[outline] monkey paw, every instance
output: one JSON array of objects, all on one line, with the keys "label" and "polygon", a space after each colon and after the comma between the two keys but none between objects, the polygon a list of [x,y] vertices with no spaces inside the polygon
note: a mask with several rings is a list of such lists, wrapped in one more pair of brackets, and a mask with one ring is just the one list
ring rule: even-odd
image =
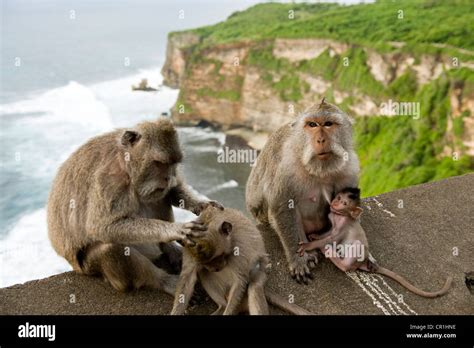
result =
[{"label": "monkey paw", "polygon": [[293,279],[300,283],[308,284],[309,280],[314,278],[311,273],[311,269],[315,267],[317,263],[317,258],[316,254],[312,253],[303,252],[302,256],[298,253],[294,254],[290,263],[290,273]]},{"label": "monkey paw", "polygon": [[218,202],[213,200],[209,201],[203,201],[198,203],[196,208],[192,211],[197,215],[198,215],[209,206],[217,208],[221,210],[224,210],[224,206]]},{"label": "monkey paw", "polygon": [[179,226],[178,235],[176,239],[182,241],[186,245],[194,245],[195,243],[192,238],[199,238],[205,235],[207,230],[207,226],[198,221],[190,221],[192,222],[178,224]]}]

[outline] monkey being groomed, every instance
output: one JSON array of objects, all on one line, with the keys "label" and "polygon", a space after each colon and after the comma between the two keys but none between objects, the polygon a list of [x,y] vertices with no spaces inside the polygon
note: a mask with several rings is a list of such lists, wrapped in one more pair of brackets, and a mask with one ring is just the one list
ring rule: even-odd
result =
[{"label": "monkey being groomed", "polygon": [[191,237],[184,241],[183,260],[183,267],[177,287],[173,308],[171,314],[176,315],[184,314],[193,293],[195,285],[198,279],[208,294],[219,307],[213,314],[231,315],[246,312],[252,315],[269,314],[267,300],[281,309],[294,314],[306,315],[311,313],[304,309],[285,300],[280,296],[265,288],[268,259],[264,246],[263,238],[250,220],[237,210],[226,208],[222,210],[213,207],[209,207],[202,212],[197,221],[208,226],[206,233],[199,237]]},{"label": "monkey being groomed", "polygon": [[342,271],[351,271],[360,270],[382,274],[396,281],[409,290],[418,295],[429,298],[441,296],[447,293],[452,283],[452,277],[448,277],[442,289],[434,292],[429,292],[421,290],[411,284],[401,276],[390,270],[378,265],[370,253],[366,234],[358,220],[362,210],[360,206],[360,190],[357,188],[345,188],[337,194],[330,204],[330,211],[329,218],[332,224],[332,228],[330,232],[322,238],[307,243],[301,242],[298,252],[302,253],[307,250],[319,249]]},{"label": "monkey being groomed", "polygon": [[197,222],[181,223],[174,222],[172,206],[180,206],[197,214],[208,205],[221,206],[216,202],[201,201],[189,191],[178,173],[178,165],[183,157],[175,128],[170,120],[163,119],[153,122],[144,122],[131,129],[120,129],[91,139],[72,154],[59,169],[52,186],[48,201],[48,231],[50,240],[55,251],[69,262],[75,271],[88,275],[98,275],[103,277],[116,289],[121,291],[143,287],[159,288],[173,295],[178,277],[155,266],[154,261],[165,255],[177,273],[181,264],[181,248],[176,242],[204,233],[205,226]]}]

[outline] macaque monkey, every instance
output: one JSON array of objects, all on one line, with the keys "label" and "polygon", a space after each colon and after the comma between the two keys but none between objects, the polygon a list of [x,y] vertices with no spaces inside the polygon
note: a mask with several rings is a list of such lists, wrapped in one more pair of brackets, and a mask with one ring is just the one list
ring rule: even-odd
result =
[{"label": "macaque monkey", "polygon": [[334,193],[348,186],[358,186],[359,165],[357,156],[353,148],[352,135],[352,126],[350,118],[337,107],[328,103],[323,99],[321,103],[308,109],[293,123],[284,125],[272,134],[259,156],[250,174],[246,189],[246,201],[249,212],[263,225],[269,224],[279,237],[289,266],[290,274],[299,282],[307,283],[311,275],[311,269],[315,267],[317,260],[315,253],[297,253],[299,241],[308,242],[308,235],[326,233],[330,227],[328,217],[330,200]]},{"label": "macaque monkey", "polygon": [[441,290],[434,292],[429,292],[418,289],[402,277],[394,272],[378,265],[370,253],[368,243],[365,232],[360,224],[358,218],[362,212],[360,205],[360,190],[357,188],[346,188],[339,192],[331,203],[329,217],[332,224],[332,228],[329,234],[318,240],[314,240],[308,243],[301,242],[298,252],[302,253],[306,250],[320,249],[341,271],[348,271],[361,270],[369,272],[382,274],[396,281],[409,290],[414,293],[421,296],[431,298],[441,296],[447,293],[452,283],[452,277],[448,277],[444,286]]},{"label": "macaque monkey", "polygon": [[277,295],[265,288],[268,259],[264,246],[263,240],[259,232],[250,220],[237,210],[226,208],[222,211],[214,207],[209,207],[202,212],[197,221],[208,226],[207,232],[202,237],[191,237],[184,241],[183,260],[183,267],[177,287],[174,304],[171,314],[176,315],[183,315],[193,294],[195,283],[199,280],[208,294],[219,307],[212,315],[232,315],[247,312],[252,315],[269,314],[267,300],[282,309],[295,314],[311,314],[311,313]]},{"label": "macaque monkey", "polygon": [[174,222],[172,206],[180,206],[197,214],[208,205],[221,206],[216,202],[201,201],[189,191],[178,173],[178,164],[183,160],[176,130],[170,120],[162,119],[154,122],[142,122],[132,129],[120,129],[91,139],[72,154],[61,166],[52,185],[48,201],[48,230],[50,240],[55,251],[69,262],[75,271],[83,274],[101,276],[116,289],[122,291],[143,287],[157,288],[174,295],[178,276],[169,274],[152,263],[164,255],[180,270],[182,248],[176,242],[201,235],[207,227],[198,222],[180,223]]}]

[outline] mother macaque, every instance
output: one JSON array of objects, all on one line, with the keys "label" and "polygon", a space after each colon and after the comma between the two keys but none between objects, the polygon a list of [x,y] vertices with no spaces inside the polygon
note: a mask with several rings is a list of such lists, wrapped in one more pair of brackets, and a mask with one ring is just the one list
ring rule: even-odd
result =
[{"label": "mother macaque", "polygon": [[246,199],[248,210],[261,223],[268,223],[277,234],[281,242],[288,262],[291,275],[299,282],[307,283],[317,262],[316,254],[305,252],[301,255],[297,252],[299,241],[307,242],[309,235],[323,233],[331,227],[328,219],[329,205],[333,195],[345,187],[358,187],[359,160],[353,148],[351,121],[347,115],[334,105],[328,103],[323,99],[321,103],[310,108],[300,115],[294,123],[285,125],[272,134],[259,156],[247,182]]}]

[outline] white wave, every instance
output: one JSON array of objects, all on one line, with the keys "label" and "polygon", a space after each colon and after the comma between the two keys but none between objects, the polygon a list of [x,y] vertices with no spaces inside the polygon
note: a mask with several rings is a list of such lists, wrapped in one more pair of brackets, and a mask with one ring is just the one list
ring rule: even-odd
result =
[{"label": "white wave", "polygon": [[234,180],[230,180],[211,189],[207,191],[206,190],[206,195],[212,194],[218,191],[225,189],[231,188],[238,187],[238,182],[237,182]]},{"label": "white wave", "polygon": [[222,151],[222,148],[220,147],[209,145],[203,145],[201,146],[193,146],[193,152],[200,153],[205,153],[209,152],[214,153],[219,153],[219,151]]},{"label": "white wave", "polygon": [[225,145],[226,139],[226,134],[222,132],[215,131],[210,128],[186,127],[181,127],[179,131],[186,135],[187,143],[197,142],[210,139],[216,139],[220,146]]},{"label": "white wave", "polygon": [[[46,216],[46,209],[42,208],[20,218],[4,239],[0,242],[0,287],[4,287],[36,279],[41,279],[56,274],[72,270],[71,267],[65,259],[57,255],[50,244],[47,233]],[[196,215],[188,211],[177,208],[173,208],[176,221],[181,222],[190,221],[195,219]]]},{"label": "white wave", "polygon": [[0,105],[0,115],[11,114],[15,113],[22,114],[34,114],[39,113],[43,116],[36,115],[20,119],[20,122],[31,126],[55,123],[74,123],[84,128],[102,131],[110,130],[113,126],[107,106],[98,101],[92,90],[74,81],[70,81],[68,85],[50,90],[35,98],[16,102],[4,105]]},{"label": "white wave", "polygon": [[57,255],[51,246],[47,235],[46,220],[46,209],[42,208],[20,218],[16,224],[9,233],[7,237],[2,240],[0,244],[0,287],[4,287],[34,279],[42,278],[66,271],[71,270],[71,268],[65,260]]}]

